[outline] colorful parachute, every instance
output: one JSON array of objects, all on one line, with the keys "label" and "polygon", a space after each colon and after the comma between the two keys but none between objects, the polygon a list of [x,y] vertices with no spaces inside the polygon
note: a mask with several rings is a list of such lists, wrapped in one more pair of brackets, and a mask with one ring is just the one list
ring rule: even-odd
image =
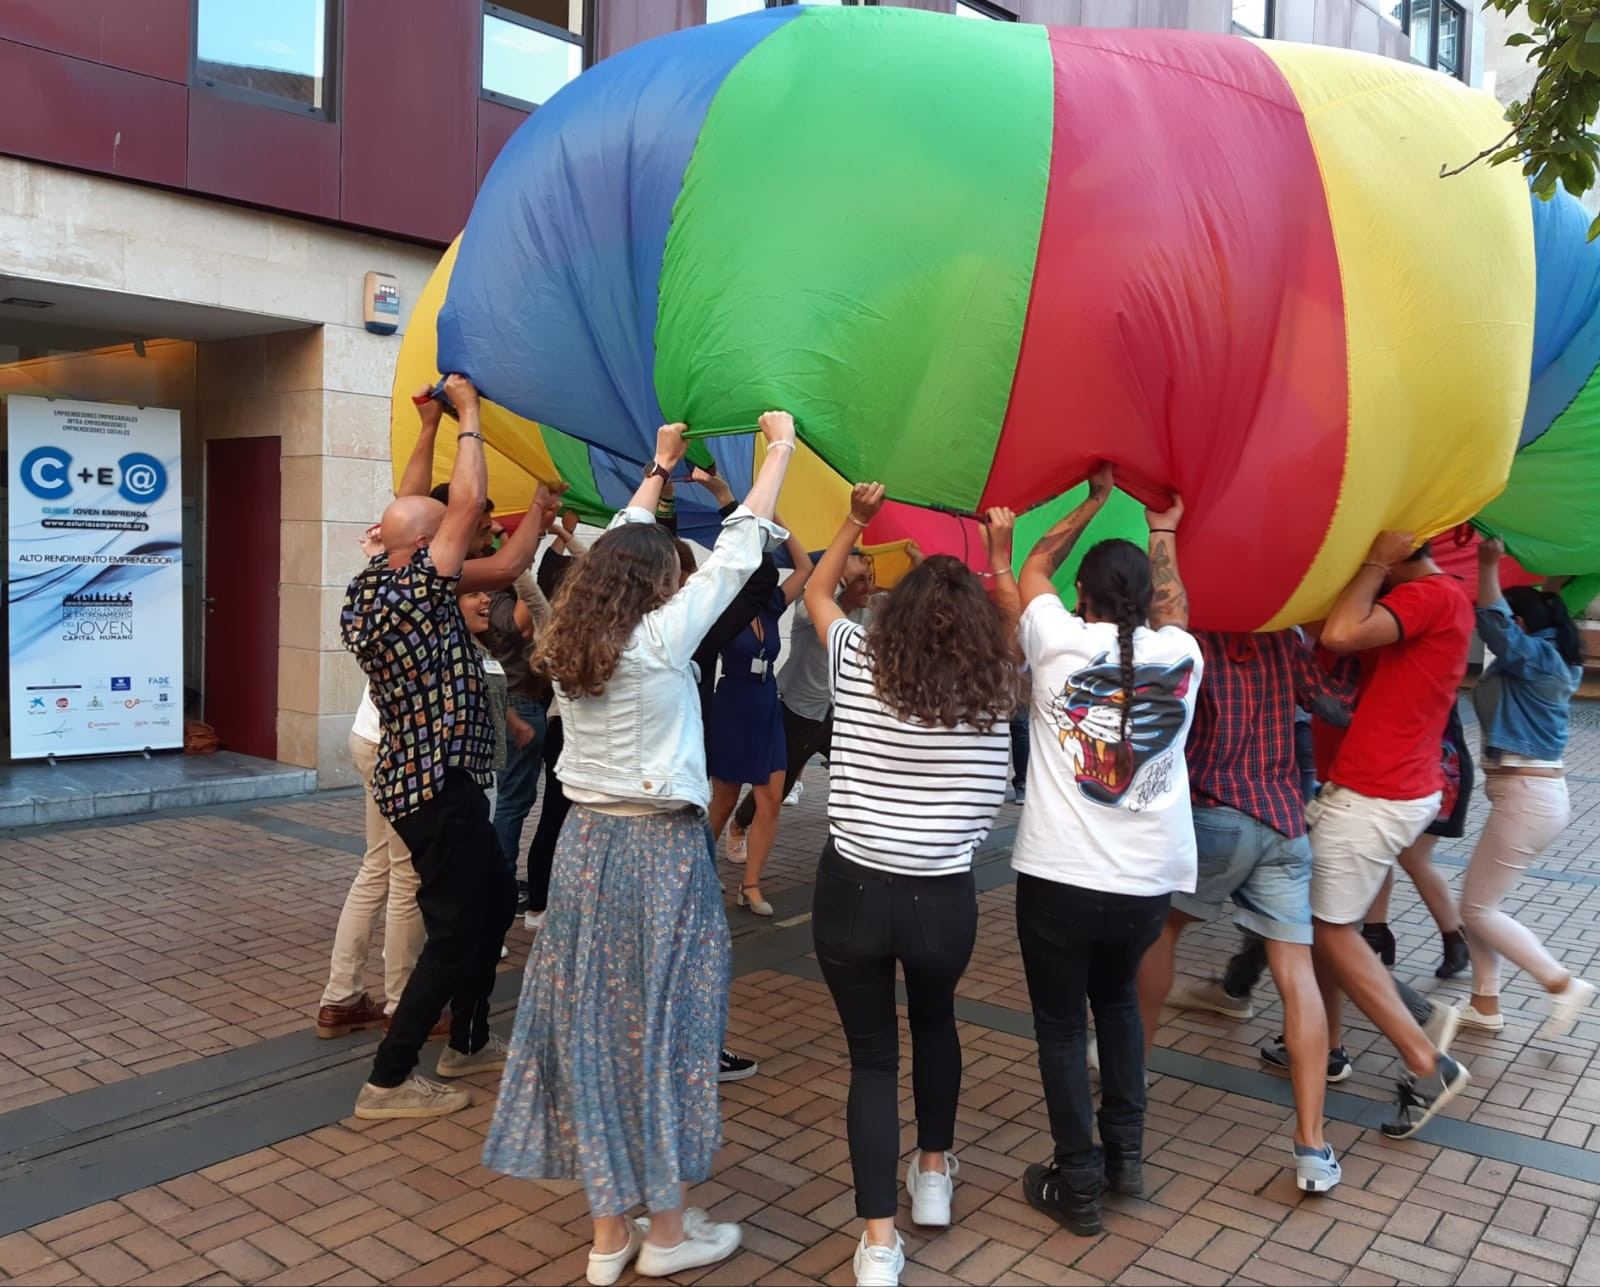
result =
[{"label": "colorful parachute", "polygon": [[1548,202],[1532,201],[1537,265],[1537,306],[1531,390],[1506,491],[1483,508],[1477,522],[1485,530],[1500,534],[1524,566],[1540,574],[1579,576],[1568,604],[1576,610],[1593,597],[1593,584],[1586,576],[1600,570],[1600,525],[1594,521],[1600,496],[1600,286],[1600,244],[1587,241],[1588,215],[1576,200],[1563,193]]},{"label": "colorful parachute", "polygon": [[[794,409],[805,441],[843,477],[878,476],[897,499],[971,510],[996,502],[1023,508],[1063,493],[1109,457],[1134,495],[1152,500],[1176,486],[1192,506],[1183,551],[1199,620],[1244,629],[1319,615],[1384,525],[1438,532],[1474,515],[1504,484],[1526,395],[1533,334],[1533,254],[1527,193],[1513,170],[1477,167],[1446,184],[1439,167],[1474,155],[1502,129],[1493,101],[1412,66],[1325,49],[1162,31],[1113,32],[967,23],[899,8],[781,8],[676,33],[605,60],[539,110],[502,152],[473,209],[439,323],[440,361],[470,374],[495,401],[624,458],[642,459],[662,418],[709,430],[749,426],[764,406]],[[709,444],[729,478],[748,472],[750,439],[716,438]]]},{"label": "colorful parachute", "polygon": [[[767,406],[793,409],[811,450],[786,491],[786,519],[816,545],[842,511],[844,478],[881,478],[896,499],[969,512],[994,503],[1036,509],[1024,525],[1042,527],[1099,459],[1111,458],[1132,495],[1153,501],[1178,488],[1190,504],[1181,549],[1199,624],[1251,629],[1321,616],[1381,526],[1440,533],[1476,515],[1540,573],[1600,568],[1595,536],[1581,531],[1600,468],[1589,381],[1600,358],[1600,262],[1559,206],[1534,210],[1514,169],[1478,167],[1440,179],[1504,130],[1493,101],[1415,66],[1333,50],[1164,31],[1121,32],[970,23],[899,8],[782,7],[673,34],[606,59],[533,114],[495,163],[463,236],[438,319],[438,362],[469,374],[502,409],[505,450],[557,468],[598,511],[629,494],[662,420],[685,419],[738,491],[755,463],[750,427]],[[1138,504],[1122,497],[1096,529],[1139,532]],[[971,549],[972,531],[951,516],[917,514],[919,521]]]}]

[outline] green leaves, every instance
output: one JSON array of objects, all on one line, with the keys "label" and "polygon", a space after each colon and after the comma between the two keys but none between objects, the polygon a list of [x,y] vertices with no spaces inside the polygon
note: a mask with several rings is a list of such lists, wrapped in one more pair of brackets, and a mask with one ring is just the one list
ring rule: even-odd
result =
[{"label": "green leaves", "polygon": [[[1526,61],[1538,70],[1529,94],[1507,108],[1508,136],[1459,169],[1485,159],[1494,166],[1519,161],[1534,193],[1547,200],[1559,186],[1578,197],[1595,184],[1600,157],[1600,141],[1589,131],[1600,108],[1600,0],[1488,0],[1486,6],[1510,17],[1521,10],[1534,25],[1534,30],[1511,33],[1506,47],[1526,49]],[[1599,218],[1588,231],[1591,240],[1600,234]]]}]

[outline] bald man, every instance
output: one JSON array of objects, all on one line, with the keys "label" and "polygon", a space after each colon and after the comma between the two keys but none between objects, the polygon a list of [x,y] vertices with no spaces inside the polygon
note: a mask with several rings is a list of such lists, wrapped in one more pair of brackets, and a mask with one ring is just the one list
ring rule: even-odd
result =
[{"label": "bald man", "polygon": [[368,677],[383,729],[373,776],[373,796],[380,811],[408,847],[419,879],[418,899],[427,938],[355,1106],[355,1116],[371,1119],[432,1118],[466,1107],[471,1096],[414,1073],[421,1049],[448,1003],[451,1013],[450,1039],[436,1070],[443,1079],[503,1068],[506,1048],[487,1029],[488,1008],[502,941],[515,913],[516,889],[494,836],[485,789],[491,784],[494,737],[481,654],[456,603],[466,558],[477,542],[487,484],[476,389],[463,377],[451,375],[445,386],[460,420],[448,505],[419,494],[400,496],[385,511],[379,528],[383,549],[350,585],[341,619],[342,638]]}]

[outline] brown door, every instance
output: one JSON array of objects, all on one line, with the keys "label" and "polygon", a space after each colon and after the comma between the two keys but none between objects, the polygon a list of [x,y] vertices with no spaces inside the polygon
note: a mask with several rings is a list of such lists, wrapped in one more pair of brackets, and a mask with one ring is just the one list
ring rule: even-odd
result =
[{"label": "brown door", "polygon": [[274,437],[211,440],[206,446],[204,605],[205,680],[204,711],[226,750],[276,760],[278,692],[280,487],[281,439]]}]

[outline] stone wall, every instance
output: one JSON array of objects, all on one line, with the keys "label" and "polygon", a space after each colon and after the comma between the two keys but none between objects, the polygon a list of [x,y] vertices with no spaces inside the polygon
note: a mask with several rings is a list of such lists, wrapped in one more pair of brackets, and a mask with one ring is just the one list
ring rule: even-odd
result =
[{"label": "stone wall", "polygon": [[317,769],[323,787],[352,782],[345,740],[361,689],[360,673],[338,642],[337,621],[343,588],[362,560],[354,538],[377,517],[393,492],[389,459],[389,399],[399,336],[374,336],[363,327],[362,278],[371,269],[397,276],[406,317],[440,254],[438,250],[280,215],[0,156],[0,275],[143,297],[155,319],[166,301],[201,305],[281,320],[281,331],[197,344],[195,414],[201,438],[276,436],[282,441],[278,756],[285,762]]}]

